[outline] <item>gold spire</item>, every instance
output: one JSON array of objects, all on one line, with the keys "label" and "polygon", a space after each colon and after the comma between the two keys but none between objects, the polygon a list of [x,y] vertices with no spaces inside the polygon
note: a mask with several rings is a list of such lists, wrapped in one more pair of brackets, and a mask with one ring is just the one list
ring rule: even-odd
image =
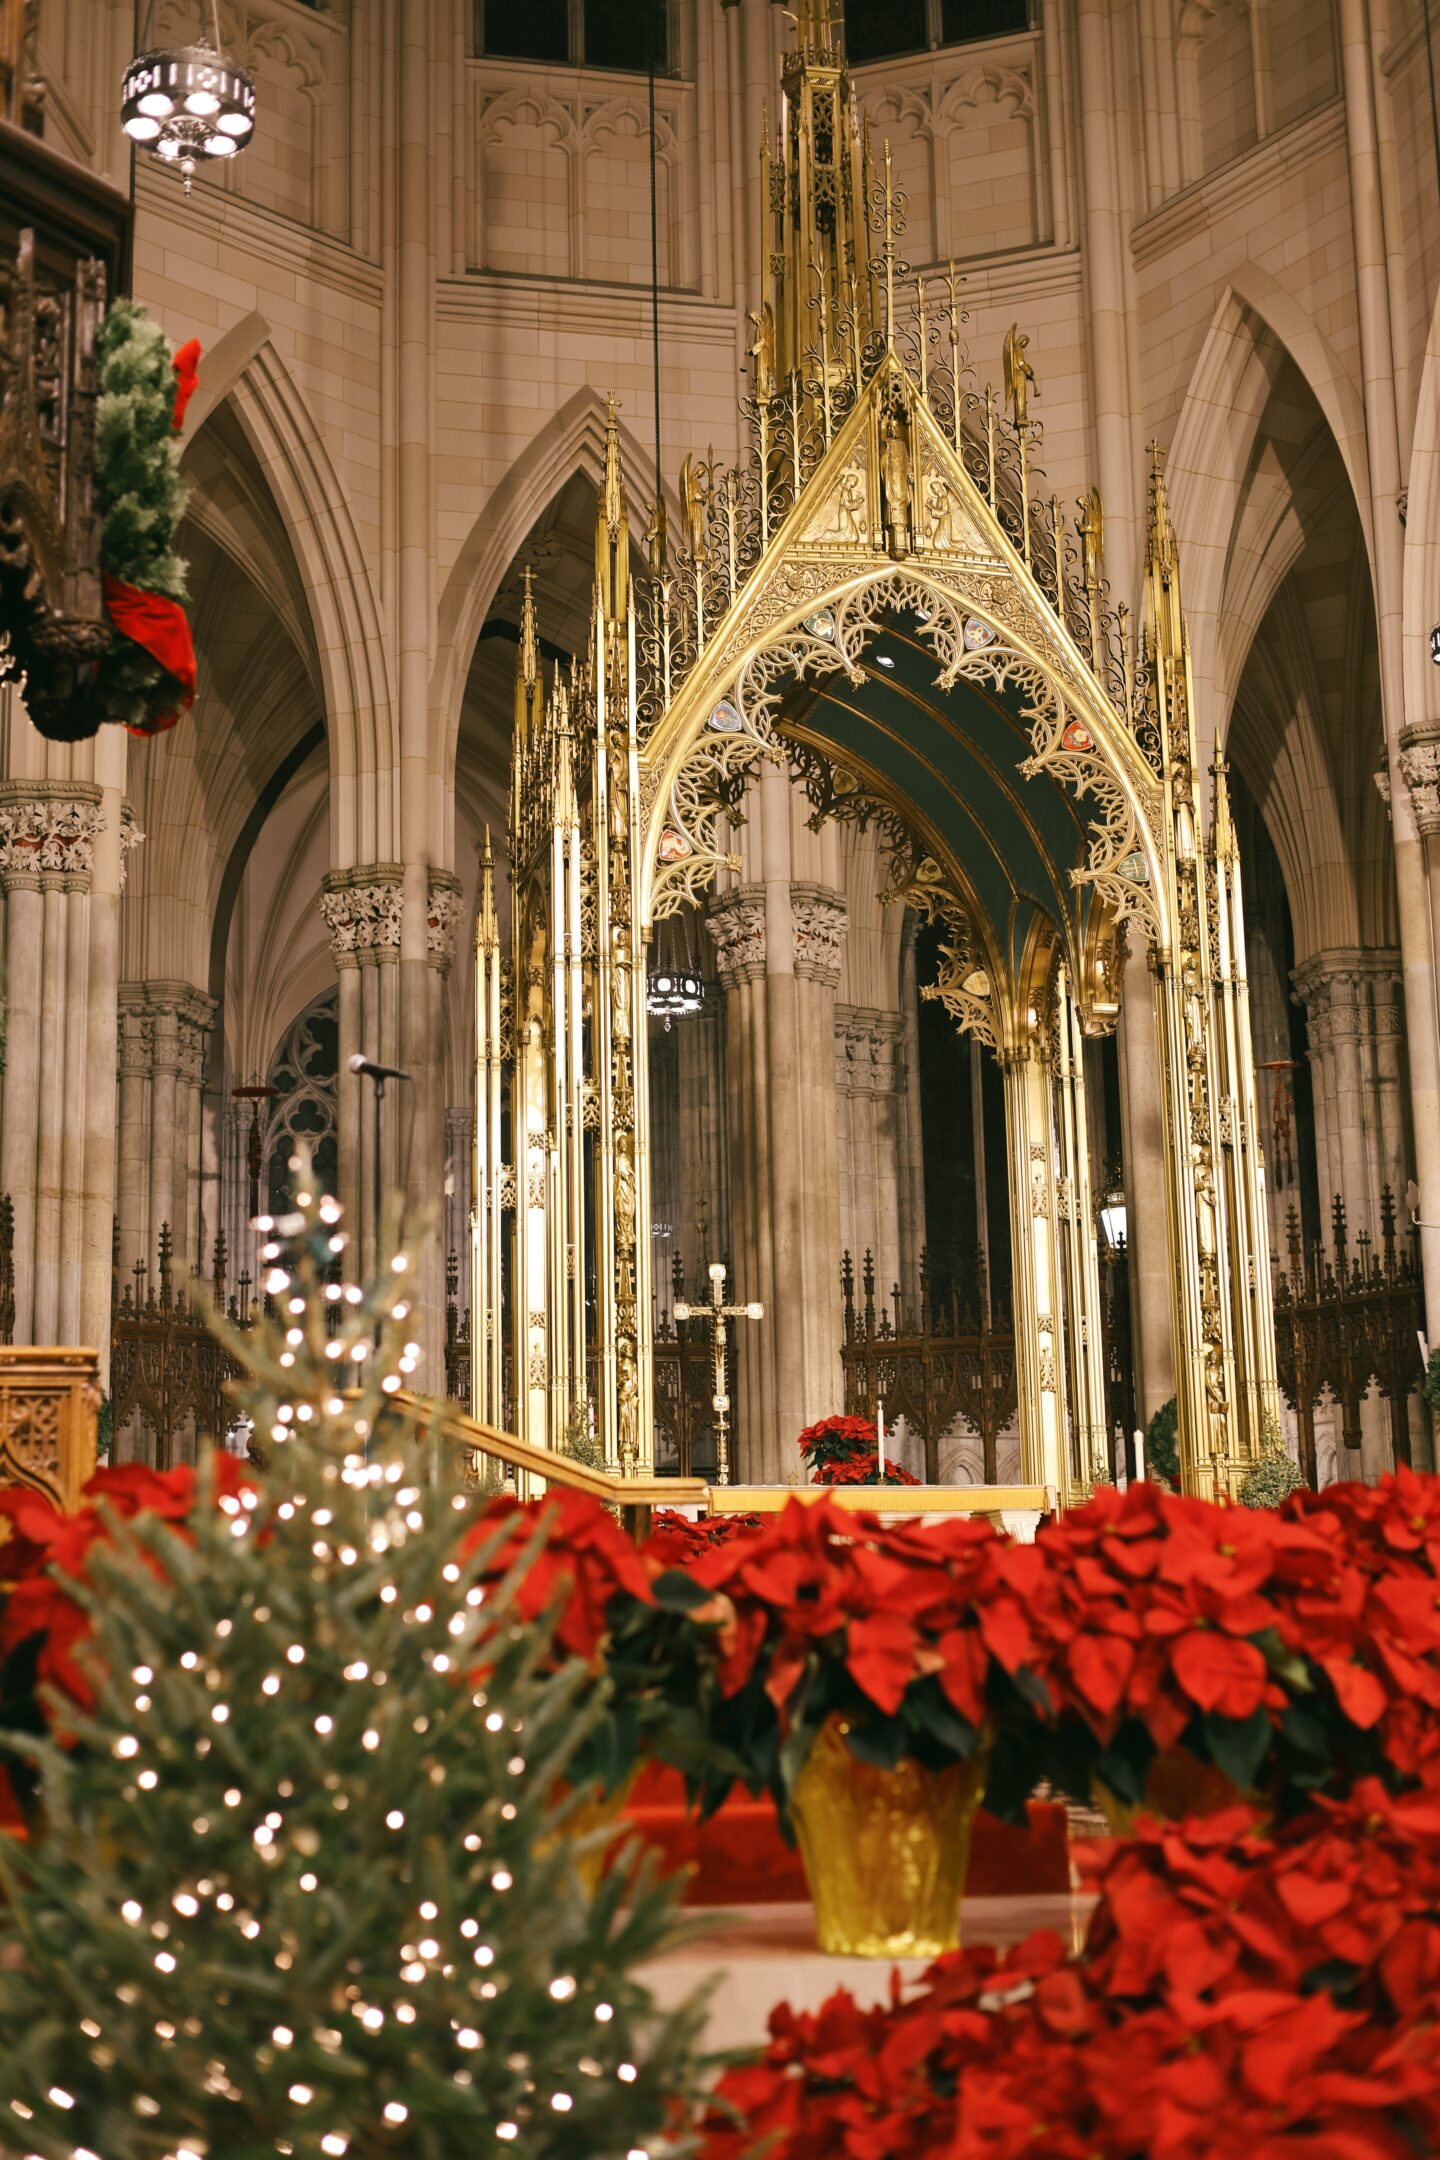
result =
[{"label": "gold spire", "polygon": [[630,535],[628,506],[621,468],[619,431],[614,394],[608,400],[603,474],[599,492],[596,540],[597,603],[606,622],[623,622],[626,616],[628,601]]},{"label": "gold spire", "polygon": [[490,950],[498,947],[499,939],[498,921],[494,903],[494,871],[490,827],[485,828],[480,868],[480,889],[476,923],[476,948]]},{"label": "gold spire", "polygon": [[1214,786],[1212,845],[1216,861],[1236,862],[1239,853],[1233,822],[1228,786],[1228,762],[1218,740],[1211,768]]},{"label": "gold spire", "polygon": [[773,319],[773,370],[779,384],[795,369],[813,369],[822,309],[836,372],[849,372],[850,355],[868,339],[874,321],[868,212],[871,175],[867,127],[863,126],[836,33],[832,0],[797,0],[791,13],[796,43],[783,62],[784,99],[779,136],[772,149],[768,127],[762,151],[762,322],[767,302]]},{"label": "gold spire", "polygon": [[515,681],[515,737],[518,745],[523,745],[538,732],[543,713],[543,691],[531,569],[527,564],[523,573],[523,593]]},{"label": "gold spire", "polygon": [[1150,509],[1147,553],[1149,568],[1160,575],[1162,583],[1169,585],[1176,558],[1176,542],[1170,517],[1163,465],[1163,454],[1158,440],[1153,440],[1148,447],[1151,462],[1150,485]]}]

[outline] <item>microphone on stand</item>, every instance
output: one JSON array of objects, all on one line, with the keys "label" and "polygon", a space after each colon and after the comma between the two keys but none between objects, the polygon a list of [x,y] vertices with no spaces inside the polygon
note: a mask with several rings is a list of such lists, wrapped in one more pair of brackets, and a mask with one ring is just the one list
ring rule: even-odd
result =
[{"label": "microphone on stand", "polygon": [[357,1075],[365,1075],[378,1082],[393,1080],[409,1081],[412,1077],[408,1072],[370,1060],[360,1053],[355,1053],[348,1059],[348,1070]]}]

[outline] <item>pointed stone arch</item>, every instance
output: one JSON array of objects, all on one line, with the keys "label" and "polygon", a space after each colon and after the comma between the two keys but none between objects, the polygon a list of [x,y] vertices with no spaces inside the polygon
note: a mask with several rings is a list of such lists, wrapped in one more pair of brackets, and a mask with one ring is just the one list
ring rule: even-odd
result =
[{"label": "pointed stone arch", "polygon": [[[436,659],[431,680],[430,701],[435,748],[447,790],[453,785],[456,751],[466,679],[485,620],[509,566],[551,501],[577,471],[598,483],[605,461],[607,402],[589,385],[579,390],[536,432],[483,504],[453,562],[441,596],[437,616]],[[619,424],[620,457],[626,484],[636,499],[647,499],[654,487],[653,455],[621,420]]]},{"label": "pointed stone arch", "polygon": [[201,386],[192,408],[191,441],[222,402],[233,413],[270,487],[301,572],[323,694],[331,774],[332,857],[337,867],[398,856],[398,791],[381,783],[397,762],[393,689],[377,596],[348,502],[319,429],[265,319],[256,310],[236,323],[206,356]]},{"label": "pointed stone arch", "polygon": [[1215,741],[1224,739],[1229,711],[1221,690],[1217,648],[1230,546],[1244,478],[1274,374],[1282,354],[1296,364],[1333,436],[1354,496],[1374,586],[1375,568],[1364,416],[1359,394],[1322,333],[1271,274],[1249,260],[1231,270],[1196,360],[1171,440],[1168,469],[1176,533],[1184,556],[1202,761]]}]

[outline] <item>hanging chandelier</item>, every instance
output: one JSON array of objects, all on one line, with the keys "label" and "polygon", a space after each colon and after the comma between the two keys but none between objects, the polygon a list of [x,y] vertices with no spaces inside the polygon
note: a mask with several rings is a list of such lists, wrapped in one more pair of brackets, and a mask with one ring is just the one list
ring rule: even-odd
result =
[{"label": "hanging chandelier", "polygon": [[[202,17],[198,42],[180,47],[144,49],[129,65],[122,84],[121,124],[131,141],[180,171],[187,196],[198,160],[225,161],[245,149],[254,130],[256,100],[253,78],[221,51],[216,0],[211,0],[212,40],[205,35]],[[146,30],[154,12],[152,0]]]},{"label": "hanging chandelier", "polygon": [[649,974],[647,988],[647,1009],[652,1016],[664,1017],[667,1032],[676,1018],[692,1017],[702,1011],[704,1002],[704,986],[700,974],[684,969],[657,968]]}]

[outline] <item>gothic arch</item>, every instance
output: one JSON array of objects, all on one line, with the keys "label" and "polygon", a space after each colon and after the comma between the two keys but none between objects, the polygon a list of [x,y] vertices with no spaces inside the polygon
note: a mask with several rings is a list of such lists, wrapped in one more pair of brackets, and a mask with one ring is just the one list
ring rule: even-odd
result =
[{"label": "gothic arch", "polygon": [[1248,260],[1232,270],[1206,333],[1173,432],[1168,464],[1175,527],[1184,557],[1202,763],[1212,742],[1224,739],[1230,714],[1221,689],[1218,644],[1231,546],[1244,480],[1268,395],[1282,356],[1287,354],[1301,373],[1334,439],[1352,491],[1374,582],[1374,554],[1363,408],[1356,389],[1321,332],[1268,272]]},{"label": "gothic arch", "polygon": [[233,326],[206,357],[192,441],[216,407],[227,402],[267,480],[301,571],[321,682],[330,755],[333,863],[337,866],[398,858],[398,791],[380,782],[398,763],[388,656],[370,571],[343,489],[304,397],[262,316],[254,312]]},{"label": "gothic arch", "polygon": [[[452,565],[438,606],[435,666],[431,677],[430,706],[439,764],[447,788],[453,785],[457,742],[466,679],[486,617],[508,569],[540,515],[577,470],[598,481],[605,461],[607,402],[589,385],[577,391],[545,424],[519,454],[476,517]],[[645,450],[635,433],[619,422],[620,460],[627,487],[637,499],[648,499],[654,485],[653,452]],[[443,837],[447,862],[454,834]],[[672,519],[675,505],[666,499]]]},{"label": "gothic arch", "polygon": [[[1410,724],[1440,725],[1440,674],[1430,660],[1429,630],[1440,614],[1437,598],[1440,593],[1440,298],[1438,294],[1431,318],[1420,378],[1409,467],[1403,551],[1403,650],[1405,709]],[[1408,803],[1397,805],[1392,801],[1392,812],[1402,820],[1400,830],[1408,832],[1413,814]]]}]

